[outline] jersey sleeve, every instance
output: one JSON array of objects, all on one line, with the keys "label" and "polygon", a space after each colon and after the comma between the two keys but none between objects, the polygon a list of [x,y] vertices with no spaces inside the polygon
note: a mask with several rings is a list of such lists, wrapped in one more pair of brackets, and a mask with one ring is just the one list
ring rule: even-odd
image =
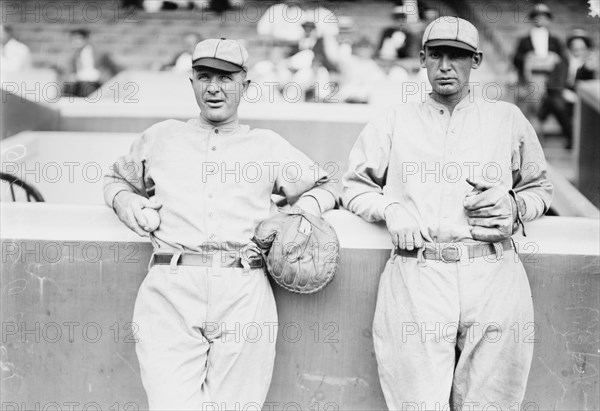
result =
[{"label": "jersey sleeve", "polygon": [[521,112],[515,106],[516,117],[513,127],[514,136],[516,140],[517,149],[513,153],[513,162],[516,166],[513,170],[513,188],[521,216],[523,221],[531,221],[541,216],[548,211],[552,200],[553,186],[547,177],[547,166],[543,151],[533,127]]},{"label": "jersey sleeve", "polygon": [[342,180],[343,186],[342,203],[347,209],[371,222],[384,220],[384,212],[388,205],[398,202],[383,194],[386,181],[392,145],[392,139],[394,123],[394,112],[390,111],[385,115],[371,121],[361,132],[349,156],[349,167]]},{"label": "jersey sleeve", "polygon": [[104,175],[104,197],[106,204],[112,207],[115,196],[122,191],[128,191],[148,198],[151,191],[154,185],[148,169],[148,163],[154,129],[152,127],[135,139],[130,148],[129,153],[118,158],[111,167],[108,173]]}]

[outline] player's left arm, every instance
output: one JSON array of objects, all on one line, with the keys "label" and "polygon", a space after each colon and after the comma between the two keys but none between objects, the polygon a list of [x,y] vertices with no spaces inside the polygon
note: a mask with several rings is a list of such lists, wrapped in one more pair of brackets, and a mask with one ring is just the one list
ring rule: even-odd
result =
[{"label": "player's left arm", "polygon": [[507,187],[501,184],[494,184],[484,181],[467,180],[473,187],[473,191],[465,196],[464,205],[473,238],[477,240],[495,242],[508,238],[525,222],[539,217],[548,211],[551,202],[553,187],[546,175],[547,166],[542,149],[534,129],[515,106],[514,111],[512,134],[512,187]]},{"label": "player's left arm", "polygon": [[305,211],[315,215],[319,215],[336,207],[338,195],[331,174],[323,169],[320,164],[311,160],[310,158],[287,142],[285,142],[281,150],[283,152],[281,158],[285,159],[280,166],[280,171],[275,182],[273,193],[285,196],[290,204],[301,208]]},{"label": "player's left arm", "polygon": [[547,165],[543,151],[536,133],[533,127],[519,110],[514,127],[519,148],[513,152],[513,170],[512,174],[513,186],[511,192],[516,202],[520,220],[524,222],[531,221],[542,216],[548,211],[551,204],[553,193],[553,186],[547,177]]}]

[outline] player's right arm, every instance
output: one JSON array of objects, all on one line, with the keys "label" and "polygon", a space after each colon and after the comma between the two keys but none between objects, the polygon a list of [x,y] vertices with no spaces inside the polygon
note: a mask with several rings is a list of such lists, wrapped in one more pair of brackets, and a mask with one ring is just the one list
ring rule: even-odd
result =
[{"label": "player's right arm", "polygon": [[342,180],[343,185],[342,204],[349,210],[370,222],[385,221],[394,246],[410,250],[421,247],[423,242],[418,223],[409,211],[396,199],[384,193],[392,146],[392,140],[394,124],[394,112],[390,111],[387,115],[379,117],[367,124],[359,136],[349,156],[349,168]]},{"label": "player's right arm", "polygon": [[112,207],[120,220],[129,228],[141,236],[147,236],[151,229],[146,218],[142,212],[143,207],[158,210],[162,205],[152,199],[148,198],[148,190],[153,184],[147,169],[147,164],[150,142],[148,131],[134,141],[128,154],[120,157],[116,160],[111,169],[104,177],[104,197],[106,204]]}]

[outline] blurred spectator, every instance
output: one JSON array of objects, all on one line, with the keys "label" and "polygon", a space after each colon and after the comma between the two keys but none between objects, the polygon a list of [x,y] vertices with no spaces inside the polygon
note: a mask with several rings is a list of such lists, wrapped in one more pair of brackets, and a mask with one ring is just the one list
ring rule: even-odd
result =
[{"label": "blurred spectator", "polygon": [[374,47],[366,37],[364,37],[352,46],[352,54],[348,56],[341,55],[340,60],[341,77],[338,98],[341,102],[353,103],[368,103],[371,96],[377,85],[386,77],[384,72],[373,59],[375,52]]},{"label": "blurred spectator", "polygon": [[170,62],[162,66],[160,70],[172,71],[180,73],[191,73],[192,67],[192,54],[197,43],[201,42],[201,37],[196,33],[190,32],[183,35],[182,51],[175,56]]},{"label": "blurred spectator", "polygon": [[318,37],[334,37],[339,35],[339,22],[337,16],[330,10],[320,5],[304,10],[303,15],[303,22],[312,21],[315,25]]},{"label": "blurred spectator", "polygon": [[[520,39],[513,60],[518,73],[517,104],[535,128],[539,136],[542,140],[544,135],[541,122],[547,115],[548,106],[547,98],[561,93],[564,83],[554,70],[565,63],[566,59],[564,46],[561,40],[549,32],[548,27],[552,19],[552,13],[547,5],[539,3],[535,5],[529,14],[529,18],[533,24],[527,36]],[[562,126],[564,131],[567,126],[565,119],[569,116],[560,113],[558,119]]]},{"label": "blurred spectator", "polygon": [[384,29],[381,34],[378,50],[378,54],[381,59],[388,60],[392,60],[400,58],[405,58],[409,56],[409,49],[413,41],[411,33],[404,27],[406,20],[406,14],[403,6],[395,6],[392,12],[393,25]]},{"label": "blurred spectator", "polygon": [[2,25],[1,30],[0,46],[1,58],[1,66],[2,72],[17,72],[29,69],[32,67],[30,50],[26,45],[18,41],[14,37],[12,27],[6,25]]},{"label": "blurred spectator", "polygon": [[261,17],[257,24],[257,30],[258,34],[275,42],[288,43],[293,43],[297,44],[304,36],[304,31],[302,27],[302,9],[294,1],[285,1],[270,6]]},{"label": "blurred spectator", "polygon": [[567,41],[569,68],[568,68],[566,84],[569,89],[574,90],[575,83],[580,80],[588,80],[598,78],[599,64],[598,54],[593,52],[593,45],[591,37],[585,30],[579,29],[575,29],[569,35]]},{"label": "blurred spectator", "polygon": [[157,12],[161,10],[163,6],[163,1],[161,0],[143,0],[143,9],[147,12]]},{"label": "blurred spectator", "polygon": [[518,71],[520,84],[524,84],[532,81],[532,74],[537,71],[546,73],[550,73],[554,68],[558,64],[564,59],[564,46],[561,40],[549,32],[548,27],[552,19],[552,14],[547,5],[541,3],[534,6],[529,15],[529,17],[533,24],[528,35],[520,39],[516,51],[513,62]]},{"label": "blurred spectator", "polygon": [[316,9],[304,10],[302,27],[304,31],[304,36],[299,43],[300,51],[290,58],[290,67],[294,73],[292,81],[299,85],[306,101],[325,101],[334,91],[336,83],[335,76],[339,71],[339,45],[336,38],[338,32],[336,25],[328,25],[327,20],[332,13],[328,10],[320,7]]},{"label": "blurred spectator", "polygon": [[550,115],[554,115],[559,122],[563,134],[566,138],[566,148],[572,148],[573,118],[573,108],[577,98],[574,90],[577,81],[596,78],[598,74],[598,56],[592,53],[592,42],[588,33],[583,30],[577,29],[570,33],[567,42],[568,52],[567,59],[558,64],[550,75],[548,83],[550,84],[544,96],[538,115],[540,121],[544,121]]},{"label": "blurred spectator", "polygon": [[108,54],[104,54],[97,59],[94,48],[90,43],[90,33],[88,29],[83,28],[70,31],[70,35],[71,47],[73,51],[67,65],[65,84],[64,83],[63,94],[81,97],[86,97],[100,87],[101,84],[116,74],[120,69]]},{"label": "blurred spectator", "polygon": [[289,67],[290,63],[287,57],[289,53],[289,48],[277,46],[270,48],[267,59],[256,63],[252,68],[248,76],[253,79],[253,83],[258,84],[262,91],[259,96],[261,101],[272,103],[282,101],[284,97],[282,93],[286,85],[292,81],[292,72]]}]

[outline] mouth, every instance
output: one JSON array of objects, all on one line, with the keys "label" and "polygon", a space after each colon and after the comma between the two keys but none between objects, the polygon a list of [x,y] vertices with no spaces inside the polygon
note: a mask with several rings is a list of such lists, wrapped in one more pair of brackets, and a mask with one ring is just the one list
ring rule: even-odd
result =
[{"label": "mouth", "polygon": [[220,99],[207,99],[206,101],[205,99],[206,105],[210,108],[219,108],[223,106],[224,105],[224,101]]},{"label": "mouth", "polygon": [[440,78],[436,81],[441,84],[443,85],[455,83],[453,82],[457,81],[453,78]]}]

